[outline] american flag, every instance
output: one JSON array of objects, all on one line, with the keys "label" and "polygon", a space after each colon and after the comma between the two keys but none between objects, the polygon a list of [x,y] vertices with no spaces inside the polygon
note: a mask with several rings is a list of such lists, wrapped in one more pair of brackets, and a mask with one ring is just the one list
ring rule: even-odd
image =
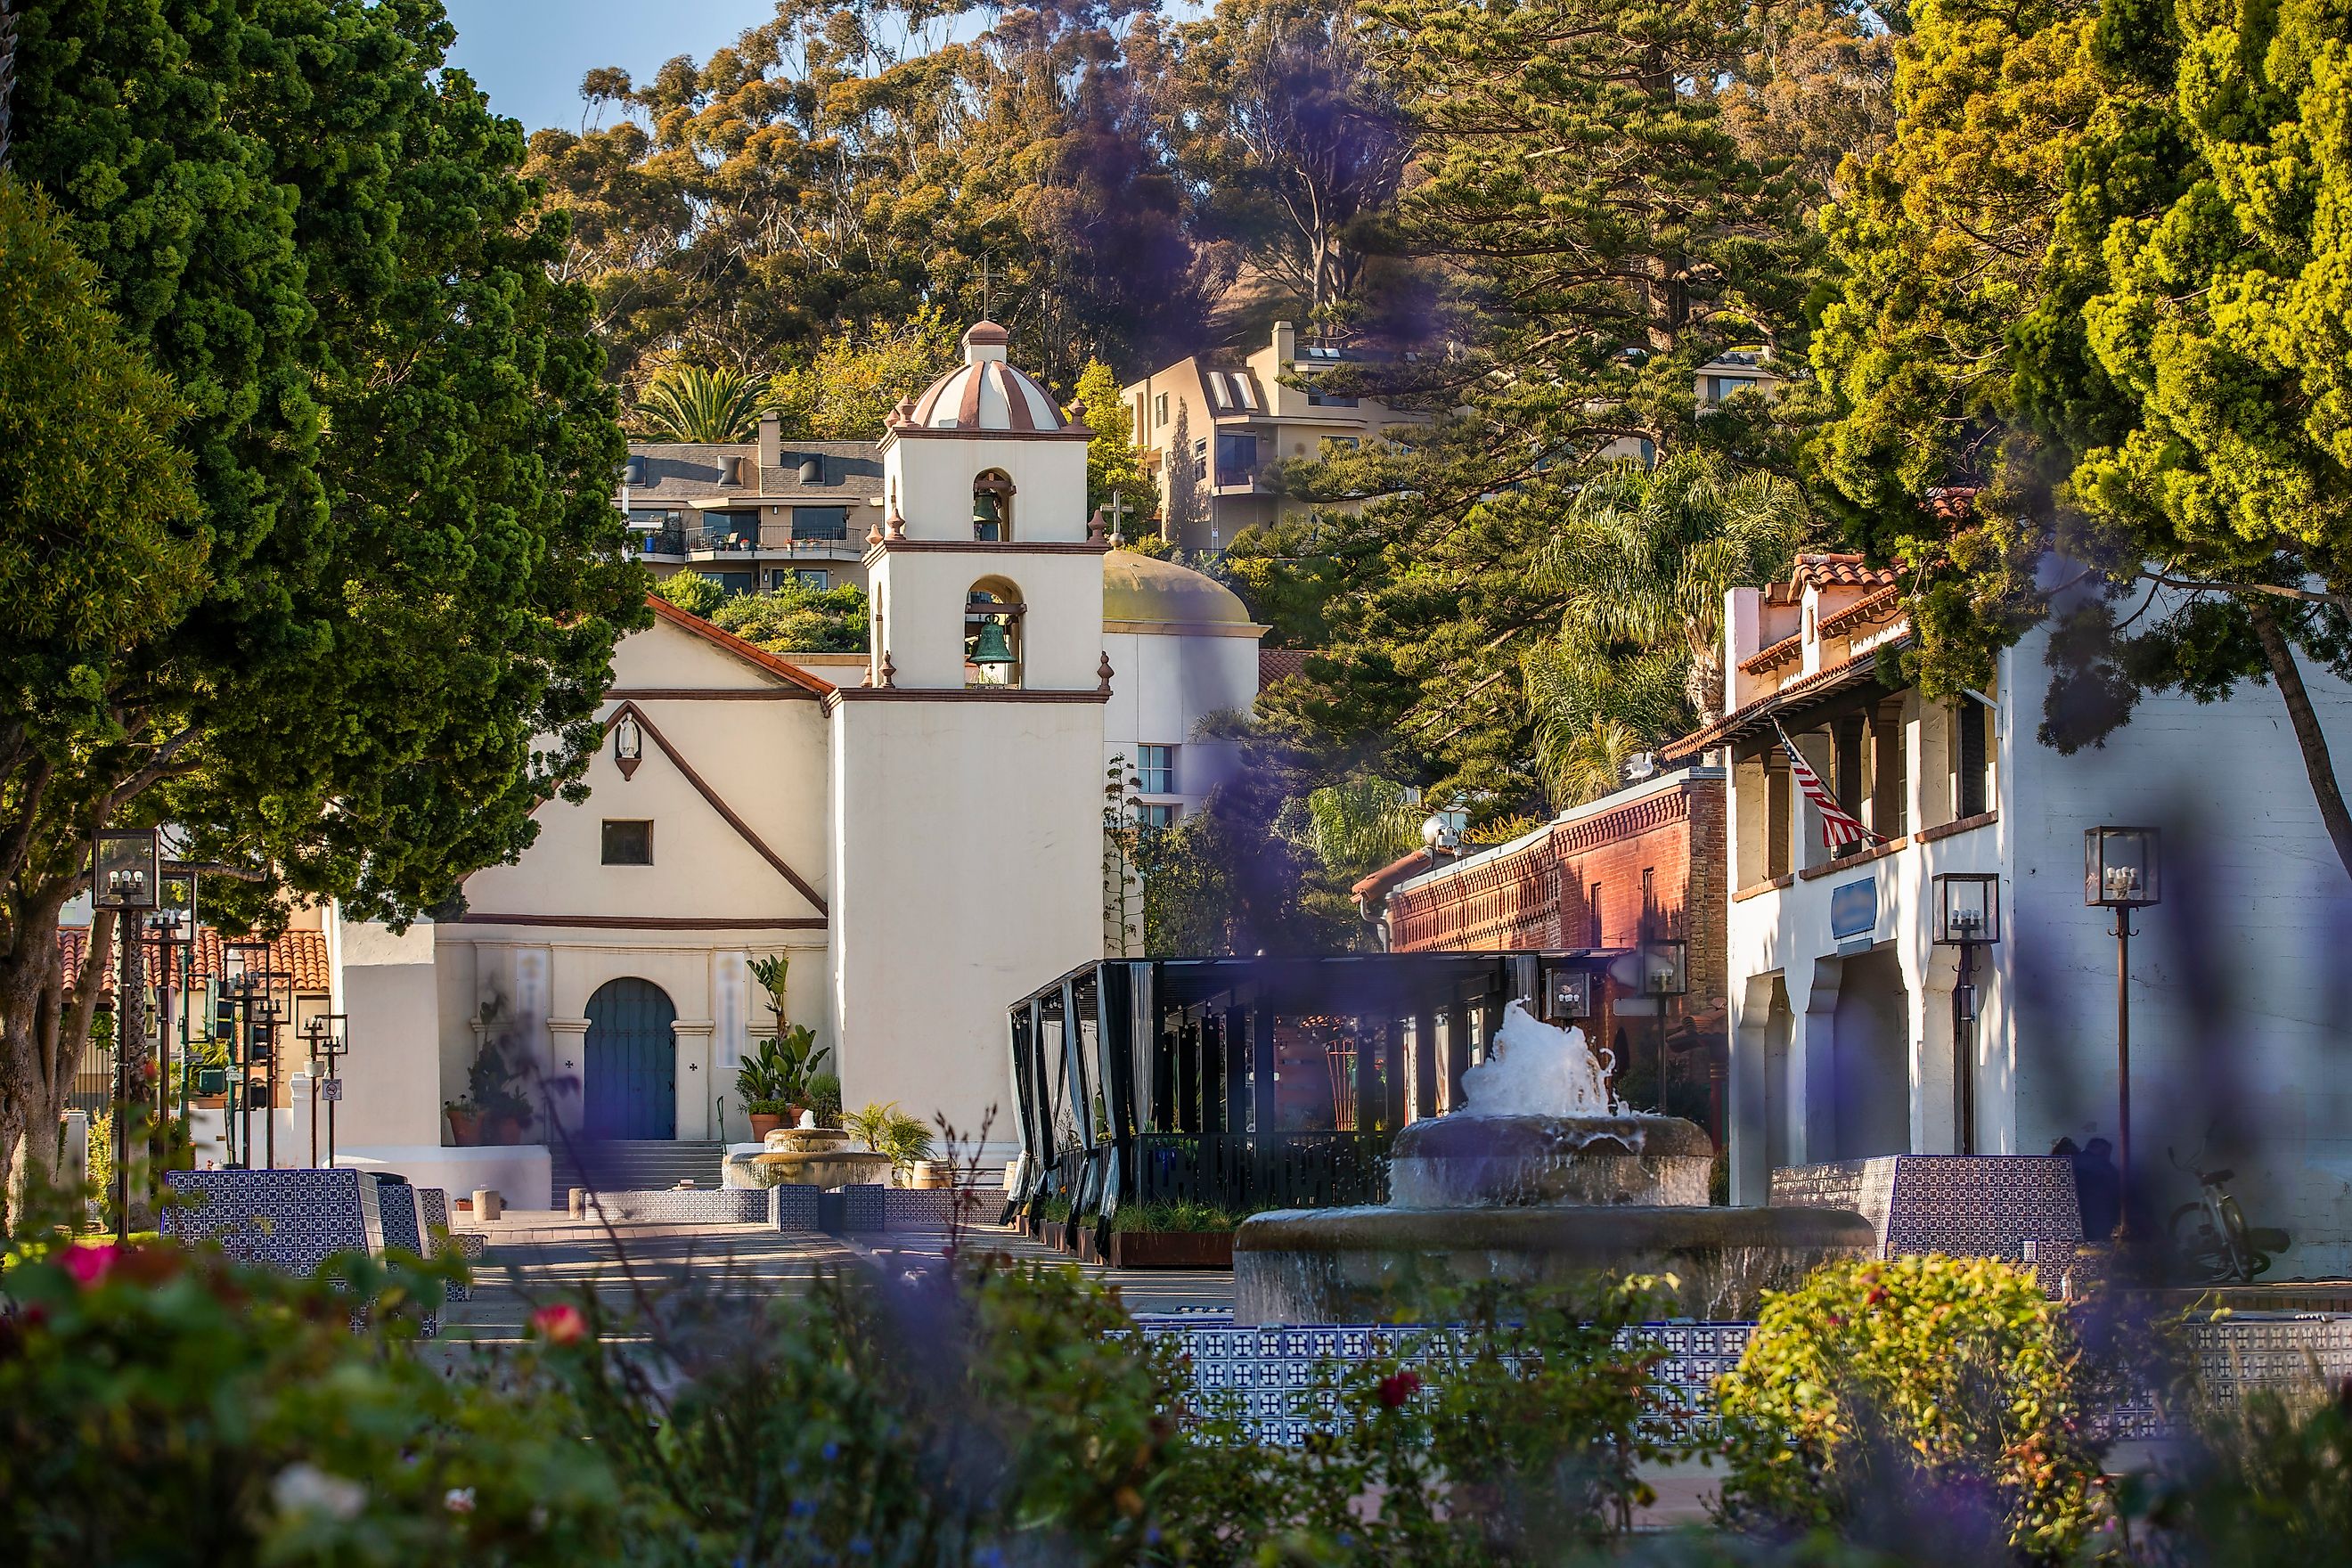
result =
[{"label": "american flag", "polygon": [[1858,841],[1880,837],[1841,807],[1834,797],[1785,731],[1776,721],[1775,728],[1781,746],[1790,760],[1792,775],[1806,798],[1817,808],[1821,817],[1824,847],[1838,850]]}]

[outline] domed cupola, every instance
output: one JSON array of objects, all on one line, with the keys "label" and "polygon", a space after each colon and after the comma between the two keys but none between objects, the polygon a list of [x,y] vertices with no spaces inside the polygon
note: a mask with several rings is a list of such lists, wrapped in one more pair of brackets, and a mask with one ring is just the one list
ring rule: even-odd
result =
[{"label": "domed cupola", "polygon": [[902,403],[889,419],[890,429],[898,435],[918,432],[1090,436],[1091,431],[1069,418],[1051,395],[1031,376],[1006,361],[1007,332],[1002,325],[985,320],[970,328],[961,340],[966,363],[939,378],[910,405]]}]

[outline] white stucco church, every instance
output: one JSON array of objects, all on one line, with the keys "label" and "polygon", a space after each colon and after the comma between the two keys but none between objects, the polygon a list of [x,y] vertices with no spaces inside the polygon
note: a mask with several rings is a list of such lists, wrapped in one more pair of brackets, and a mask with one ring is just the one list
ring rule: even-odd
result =
[{"label": "white stucco church", "polygon": [[1009,1001],[1105,950],[1104,788],[1108,760],[1149,761],[1162,820],[1197,799],[1231,759],[1193,742],[1202,720],[1255,701],[1260,627],[1221,584],[1174,564],[1112,549],[1087,508],[1087,430],[1006,357],[1004,329],[983,321],[964,336],[965,363],[895,411],[877,448],[882,475],[859,563],[871,601],[870,653],[803,668],[655,599],[656,624],[620,644],[585,803],[543,807],[538,841],[519,861],[469,878],[462,917],[403,931],[327,917],[334,1005],[349,1016],[341,1106],[346,1155],[457,1191],[492,1184],[526,1207],[549,1200],[545,1124],[522,1146],[454,1149],[444,1106],[462,1095],[484,1036],[495,1031],[538,1069],[554,1118],[594,1138],[686,1142],[744,1137],[733,1068],[768,1025],[748,963],[769,953],[790,958],[786,1012],[832,1048],[848,1106],[886,1100],[975,1135],[992,1110],[992,1155],[1015,1146],[1003,1023]]}]

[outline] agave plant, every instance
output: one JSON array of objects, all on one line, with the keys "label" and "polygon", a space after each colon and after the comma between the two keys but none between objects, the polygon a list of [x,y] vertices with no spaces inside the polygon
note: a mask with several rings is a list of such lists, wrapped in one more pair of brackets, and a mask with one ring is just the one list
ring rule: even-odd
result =
[{"label": "agave plant", "polygon": [[646,386],[635,410],[640,429],[649,437],[714,445],[748,439],[757,426],[761,398],[760,387],[733,368],[675,363],[662,368]]}]

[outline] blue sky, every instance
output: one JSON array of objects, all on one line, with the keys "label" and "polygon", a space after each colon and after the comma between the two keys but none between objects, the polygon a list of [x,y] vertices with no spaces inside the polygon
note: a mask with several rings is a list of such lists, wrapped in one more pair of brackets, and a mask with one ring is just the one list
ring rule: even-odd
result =
[{"label": "blue sky", "polygon": [[773,14],[772,0],[444,0],[459,35],[450,62],[467,70],[488,93],[495,110],[520,120],[528,132],[554,124],[576,129],[583,110],[577,89],[584,71],[604,65],[620,65],[642,83],[666,60],[683,52],[700,59]]}]

